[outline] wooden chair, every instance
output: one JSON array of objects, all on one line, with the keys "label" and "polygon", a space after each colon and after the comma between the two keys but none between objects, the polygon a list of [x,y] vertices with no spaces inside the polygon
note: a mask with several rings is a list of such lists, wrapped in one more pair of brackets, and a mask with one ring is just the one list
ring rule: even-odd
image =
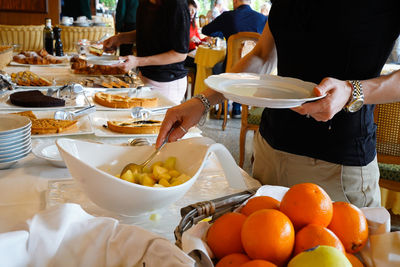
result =
[{"label": "wooden chair", "polygon": [[[261,35],[255,32],[240,32],[230,36],[227,43],[227,56],[226,73],[230,72],[233,66],[243,57],[252,50],[258,41]],[[227,122],[228,108],[228,102],[226,99],[224,102],[224,117],[222,126],[222,130],[225,130]],[[217,114],[218,118],[219,118],[220,114]],[[243,111],[243,105],[242,108]],[[243,113],[242,116],[243,118]],[[221,109],[220,110],[221,113]]]},{"label": "wooden chair", "polygon": [[377,105],[374,114],[375,122],[377,125],[377,143],[376,147],[377,151],[377,156],[380,173],[380,178],[379,183],[381,187],[388,189],[392,191],[400,192],[400,103],[392,103],[388,104],[381,104]]},{"label": "wooden chair", "polygon": [[207,26],[207,19],[205,15],[200,15],[199,18],[199,27],[201,28],[205,26],[206,24]]}]

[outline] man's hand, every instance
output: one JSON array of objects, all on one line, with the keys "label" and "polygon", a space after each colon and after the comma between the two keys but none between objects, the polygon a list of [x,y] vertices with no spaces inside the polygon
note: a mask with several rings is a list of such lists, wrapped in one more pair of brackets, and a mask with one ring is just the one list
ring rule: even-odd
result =
[{"label": "man's hand", "polygon": [[113,65],[113,66],[117,67],[123,70],[127,73],[128,72],[133,69],[139,66],[139,58],[134,56],[124,56],[126,57],[122,57],[118,58],[123,62]]},{"label": "man's hand", "polygon": [[314,92],[316,96],[327,95],[318,101],[306,103],[299,107],[291,108],[300,114],[304,115],[308,115],[312,117],[318,121],[328,121],[346,105],[351,95],[352,91],[350,84],[346,81],[342,81],[337,79],[331,78],[324,78],[321,83],[314,88]]},{"label": "man's hand", "polygon": [[108,53],[112,53],[116,51],[116,50],[120,45],[120,43],[118,35],[115,35],[107,39],[103,42],[103,48],[104,52]]}]

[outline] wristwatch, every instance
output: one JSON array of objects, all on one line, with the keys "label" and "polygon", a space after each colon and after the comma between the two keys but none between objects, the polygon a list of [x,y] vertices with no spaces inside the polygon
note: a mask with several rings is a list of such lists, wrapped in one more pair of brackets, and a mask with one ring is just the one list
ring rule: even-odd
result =
[{"label": "wristwatch", "polygon": [[345,107],[345,111],[353,113],[361,109],[361,108],[364,104],[364,97],[362,85],[360,81],[358,80],[350,80],[348,81],[352,88],[352,94],[350,99],[346,105]]}]

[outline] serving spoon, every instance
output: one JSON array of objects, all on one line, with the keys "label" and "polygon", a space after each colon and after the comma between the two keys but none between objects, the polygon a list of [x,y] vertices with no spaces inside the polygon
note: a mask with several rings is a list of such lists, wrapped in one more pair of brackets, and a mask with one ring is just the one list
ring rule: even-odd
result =
[{"label": "serving spoon", "polygon": [[139,119],[138,118],[142,119],[146,119],[153,115],[165,114],[165,111],[171,107],[163,107],[151,109],[147,109],[142,107],[133,107],[131,110],[131,117],[135,119]]},{"label": "serving spoon", "polygon": [[168,141],[169,137],[173,130],[177,127],[177,123],[175,123],[171,128],[166,137],[162,143],[144,162],[140,164],[132,163],[127,164],[123,169],[120,174],[120,178],[121,177],[129,170],[131,170],[132,173],[138,173],[142,172],[143,168],[156,156]]}]

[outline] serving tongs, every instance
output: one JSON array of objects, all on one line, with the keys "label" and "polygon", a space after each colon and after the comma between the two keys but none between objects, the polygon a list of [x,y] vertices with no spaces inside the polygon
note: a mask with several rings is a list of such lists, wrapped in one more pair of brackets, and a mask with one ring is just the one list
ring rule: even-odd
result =
[{"label": "serving tongs", "polygon": [[59,110],[54,113],[54,119],[63,120],[73,120],[85,115],[87,115],[96,111],[96,109],[95,105],[90,105],[90,106],[74,111],[63,110]]}]

